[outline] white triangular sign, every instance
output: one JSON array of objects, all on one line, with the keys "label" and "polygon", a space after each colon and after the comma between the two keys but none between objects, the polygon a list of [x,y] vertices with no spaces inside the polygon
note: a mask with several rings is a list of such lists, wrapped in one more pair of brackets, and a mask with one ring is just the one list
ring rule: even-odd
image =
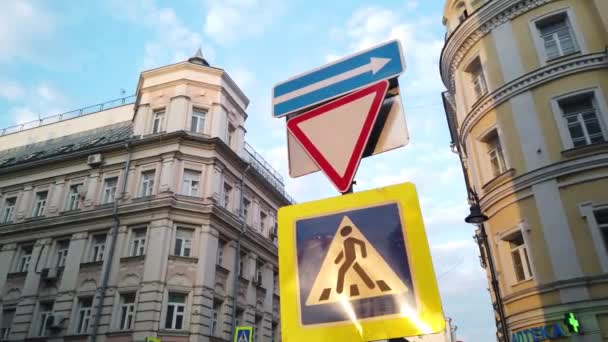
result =
[{"label": "white triangular sign", "polygon": [[368,142],[389,85],[388,81],[382,81],[311,110],[287,121],[287,127],[301,146],[333,183],[340,192],[345,192],[349,189]]},{"label": "white triangular sign", "polygon": [[240,336],[237,342],[249,342],[249,341],[245,333],[246,332],[242,332],[240,335]]},{"label": "white triangular sign", "polygon": [[361,299],[408,292],[408,288],[387,263],[374,247],[348,217],[344,216],[332,241],[306,302],[306,306],[334,303],[346,300]]}]

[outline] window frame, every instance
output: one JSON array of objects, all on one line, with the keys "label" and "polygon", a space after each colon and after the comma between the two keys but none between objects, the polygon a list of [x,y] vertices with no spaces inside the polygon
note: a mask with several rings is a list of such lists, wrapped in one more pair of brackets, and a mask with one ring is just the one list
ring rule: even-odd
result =
[{"label": "window frame", "polygon": [[[145,256],[147,251],[148,239],[148,227],[134,227],[130,229],[130,234],[128,248],[128,257],[132,257]],[[143,237],[137,237],[136,235],[138,231],[144,231]],[[139,252],[143,247],[143,250],[140,254]],[[135,244],[137,241],[137,246]]]},{"label": "window frame", "polygon": [[[584,96],[588,94],[592,96],[592,100],[596,110],[596,116],[599,122],[600,127],[602,130],[605,142],[604,143],[608,142],[608,106],[601,86],[598,85],[564,93],[554,96],[551,100],[551,106],[555,122],[558,128],[563,150],[575,149],[568,127],[560,102],[579,96]],[[597,144],[591,144],[589,145],[579,146],[582,148],[592,146]]]},{"label": "window frame", "polygon": [[[500,261],[504,270],[506,283],[511,286],[515,286],[522,283],[530,281],[536,282],[536,273],[533,255],[531,254],[529,238],[527,234],[529,230],[526,223],[522,221],[514,227],[497,235],[497,245],[500,249],[491,251],[493,253],[503,253],[508,255],[508,257],[498,258]],[[523,241],[523,245],[527,253],[527,259],[522,259],[522,266],[524,269],[524,276],[527,265],[530,277],[522,281],[518,280],[512,255],[511,241],[515,239],[517,235],[520,235]],[[511,288],[506,288],[507,293],[512,292]],[[528,264],[523,264],[524,261]]]},{"label": "window frame", "polygon": [[[194,133],[198,133],[205,134],[209,110],[204,108],[198,107],[193,107],[192,112],[190,123],[190,131]],[[196,131],[193,126],[196,117]],[[202,126],[200,125],[202,120]]]},{"label": "window frame", "polygon": [[[151,134],[156,134],[164,132],[167,113],[166,115],[166,109],[167,108],[163,107],[161,108],[157,108],[152,111],[152,115],[151,130],[150,129]],[[158,121],[158,125],[157,127],[157,123]]]},{"label": "window frame", "polygon": [[[64,238],[66,239],[60,239],[55,242],[55,253],[54,258],[53,267],[58,268],[62,268],[66,266],[67,258],[67,256],[69,252],[70,243],[70,239],[68,238]],[[67,243],[67,246],[65,248],[61,248],[63,243]]]},{"label": "window frame", "polygon": [[[49,301],[39,301],[36,306],[35,323],[33,326],[32,336],[43,337],[48,336],[48,329],[47,325],[48,321],[48,317],[54,313],[53,307],[55,302]],[[49,305],[50,309],[48,310],[42,311],[42,305]]]},{"label": "window frame", "polygon": [[[194,257],[194,236],[195,230],[191,228],[185,227],[180,225],[176,227],[175,234],[173,241],[173,249],[172,251],[174,256],[190,258]],[[180,232],[187,232],[189,235],[189,239],[186,237],[180,237],[178,236]],[[190,249],[188,255],[184,255],[186,248]],[[178,240],[181,240],[179,248],[178,252]],[[189,245],[189,247],[185,246]]]},{"label": "window frame", "polygon": [[[164,304],[162,322],[162,329],[166,330],[175,331],[183,331],[188,330],[189,326],[188,322],[189,314],[190,293],[185,291],[170,288],[165,292],[166,296],[164,300]],[[172,302],[169,299],[173,293],[184,297],[184,303]],[[171,327],[167,327],[169,316],[169,306],[174,306],[174,309],[172,310]],[[182,319],[182,326],[178,328],[176,327],[177,317],[181,315]],[[176,310],[180,307],[183,307],[183,311],[181,313]]]},{"label": "window frame", "polygon": [[608,245],[604,239],[602,232],[602,228],[596,218],[596,212],[606,210],[608,210],[608,202],[597,203],[589,201],[578,204],[580,216],[587,221],[587,226],[590,232],[594,247],[602,269],[604,273],[608,273]]},{"label": "window frame", "polygon": [[[156,169],[149,169],[147,170],[142,170],[140,174],[139,189],[138,194],[139,192],[139,197],[145,197],[154,195],[154,191],[156,175]],[[151,178],[147,178],[147,177],[151,175]]]},{"label": "window frame", "polygon": [[[477,55],[476,57],[472,58],[466,66],[465,71],[467,73],[469,81],[472,85],[474,99],[473,103],[476,103],[480,99],[489,93],[488,78],[484,66],[482,62],[481,56]],[[475,89],[479,88],[479,92]],[[476,68],[473,68],[475,64]]]},{"label": "window frame", "polygon": [[[105,258],[105,250],[107,243],[108,233],[94,233],[91,234],[89,251],[87,259],[88,262],[103,262]],[[96,246],[101,246],[103,247],[96,251]],[[103,241],[103,243],[99,243],[99,241]],[[97,238],[101,238],[98,241]],[[101,254],[101,257],[98,256]],[[101,250],[101,252],[98,251]]]},{"label": "window frame", "polygon": [[[480,182],[483,186],[511,169],[511,165],[504,141],[501,127],[497,123],[489,127],[478,136],[476,137],[473,149],[474,161],[475,165],[480,166],[479,171],[479,176]],[[489,156],[490,151],[488,142],[491,138],[492,134],[496,136],[501,148],[505,171],[496,176]]]},{"label": "window frame", "polygon": [[[111,175],[113,176],[108,176],[103,179],[102,195],[102,199],[101,204],[105,204],[114,203],[117,199],[117,194],[119,182],[119,176],[117,175]],[[115,180],[116,183],[112,186],[108,186],[109,182],[113,180]],[[113,187],[113,190],[110,196],[110,194],[108,190],[112,189]],[[111,200],[110,202],[110,197],[112,197]]]},{"label": "window frame", "polygon": [[[48,189],[46,190],[39,190],[35,192],[34,202],[33,204],[32,213],[32,217],[41,217],[45,215],[48,205],[49,195],[49,191]],[[41,198],[40,194],[45,194],[44,198]]]},{"label": "window frame", "polygon": [[[532,279],[533,277],[531,268],[531,264],[529,260],[529,252],[526,243],[523,238],[523,233],[520,232],[522,244],[514,247],[510,245],[509,250],[511,258],[512,267],[515,275],[515,279],[517,283],[521,283]],[[516,253],[517,254],[521,263],[521,273],[523,274],[523,278],[519,279],[518,273],[517,266],[513,257]],[[506,241],[511,245],[513,237],[512,239]]]},{"label": "window frame", "polygon": [[[24,273],[29,272],[29,268],[31,267],[34,248],[34,243],[25,243],[18,246],[17,257],[13,269],[15,273]],[[23,254],[26,248],[31,248],[29,254]],[[26,262],[22,263],[23,260],[27,260]],[[27,259],[23,257],[27,255]]]},{"label": "window frame", "polygon": [[[91,322],[94,296],[85,296],[76,298],[76,307],[74,311],[75,317],[73,330],[74,334],[80,335],[84,335],[88,334]],[[82,303],[86,300],[90,300],[90,305],[85,307]],[[86,321],[86,323],[83,327],[83,325]]]},{"label": "window frame", "polygon": [[542,15],[531,18],[529,22],[529,29],[533,39],[539,61],[540,66],[544,66],[569,55],[562,55],[556,58],[548,59],[544,44],[538,24],[543,21],[548,20],[552,17],[561,15],[565,15],[573,36],[574,43],[577,48],[577,51],[571,54],[584,54],[588,53],[582,32],[580,30],[574,10],[569,6],[567,7],[563,7]]},{"label": "window frame", "polygon": [[[138,300],[137,291],[124,291],[118,293],[116,309],[115,329],[119,331],[129,331],[133,330],[137,311],[137,304]],[[122,299],[132,295],[133,297],[133,302],[127,302]],[[124,322],[123,319],[123,307],[125,309]],[[131,323],[127,325],[128,321]],[[129,317],[132,319],[129,321]]]},{"label": "window frame", "polygon": [[229,182],[225,181],[223,182],[222,193],[222,206],[228,210],[230,211],[232,208],[232,197],[234,189],[234,188]]},{"label": "window frame", "polygon": [[234,148],[233,144],[235,143],[236,137],[237,126],[229,122],[227,126],[227,131],[226,141],[227,145],[231,148]]},{"label": "window frame", "polygon": [[[11,330],[16,312],[16,307],[7,307],[2,309],[2,317],[0,323],[0,339],[1,341],[8,340],[10,336]],[[8,327],[4,326],[5,319],[7,315],[7,312],[13,312],[11,313],[10,314],[11,318]]]},{"label": "window frame", "polygon": [[[181,195],[193,197],[201,197],[201,180],[202,172],[197,170],[189,169],[185,168],[182,174],[181,191]],[[196,182],[196,191],[194,194],[192,190],[193,188],[193,182]]]},{"label": "window frame", "polygon": [[[68,188],[68,194],[67,196],[65,210],[68,211],[76,210],[80,209],[81,202],[80,193],[81,189],[84,185],[83,183],[80,183],[76,184],[71,184]],[[77,191],[73,192],[74,188]]]},{"label": "window frame", "polygon": [[[17,205],[18,196],[16,195],[11,195],[13,196],[8,196],[4,199],[3,203],[2,212],[2,220],[0,223],[4,224],[8,223],[13,222],[14,219],[15,209]],[[11,206],[7,206],[9,200],[14,200],[14,202]],[[10,207],[10,213],[7,212]]]},{"label": "window frame", "polygon": [[220,266],[223,266],[224,256],[225,248],[227,244],[226,241],[220,238],[219,237],[218,242],[216,257],[216,264]]}]

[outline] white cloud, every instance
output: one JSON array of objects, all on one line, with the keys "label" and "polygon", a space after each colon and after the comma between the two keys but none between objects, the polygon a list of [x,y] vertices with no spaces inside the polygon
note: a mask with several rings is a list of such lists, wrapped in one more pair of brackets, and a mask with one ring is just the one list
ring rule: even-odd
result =
[{"label": "white cloud", "polygon": [[19,83],[9,80],[4,80],[0,79],[0,98],[3,98],[9,101],[13,101],[23,97],[25,93],[24,89]]},{"label": "white cloud", "polygon": [[8,111],[9,115],[12,119],[13,124],[22,124],[65,112],[70,109],[70,103],[67,98],[57,89],[49,83],[43,82],[31,87],[25,87],[21,89],[21,95],[12,107]]},{"label": "white cloud", "polygon": [[47,10],[41,8],[34,2],[27,0],[0,1],[0,63],[11,62],[16,59],[25,59],[29,60],[34,59],[37,51],[37,43],[45,41],[54,33],[55,27],[55,23],[54,19]]},{"label": "white cloud", "polygon": [[275,19],[283,13],[284,7],[282,1],[278,0],[205,0],[206,10],[204,29],[206,35],[220,45],[227,45],[242,39],[259,36],[273,23]]},{"label": "white cloud", "polygon": [[153,38],[145,42],[144,49],[143,68],[148,69],[185,60],[195,52],[201,46],[206,59],[211,62],[215,54],[211,46],[204,42],[201,34],[189,28],[176,14],[175,9],[157,6],[154,0],[141,0],[129,1],[113,0],[111,3],[113,16],[127,20],[132,24],[141,25],[151,30]]}]

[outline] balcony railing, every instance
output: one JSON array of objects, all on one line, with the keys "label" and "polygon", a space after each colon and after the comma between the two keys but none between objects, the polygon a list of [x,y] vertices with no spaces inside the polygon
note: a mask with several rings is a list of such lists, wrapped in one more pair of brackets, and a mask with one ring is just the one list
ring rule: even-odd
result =
[{"label": "balcony railing", "polygon": [[283,177],[249,144],[245,142],[246,159],[252,166],[255,169],[268,181],[284,196],[292,203],[296,203],[293,199],[285,190]]},{"label": "balcony railing", "polygon": [[132,96],[125,97],[102,103],[67,112],[51,116],[45,117],[40,119],[9,127],[0,130],[0,136],[2,136],[42,126],[70,119],[95,113],[101,111],[118,107],[125,105],[134,103],[136,99],[136,95],[130,95]]}]

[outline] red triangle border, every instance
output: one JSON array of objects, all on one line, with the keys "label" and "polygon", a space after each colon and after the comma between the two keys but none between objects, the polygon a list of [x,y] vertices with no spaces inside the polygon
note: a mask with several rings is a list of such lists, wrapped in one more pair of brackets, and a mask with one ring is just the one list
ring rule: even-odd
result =
[{"label": "red triangle border", "polygon": [[[287,121],[287,127],[308,154],[341,193],[347,192],[350,188],[364,152],[388,89],[389,82],[385,80],[354,92],[318,107],[313,109]],[[344,175],[340,175],[306,135],[299,127],[299,124],[308,120],[373,93],[377,93],[376,94],[366,118],[353,152],[347,165]]]}]

